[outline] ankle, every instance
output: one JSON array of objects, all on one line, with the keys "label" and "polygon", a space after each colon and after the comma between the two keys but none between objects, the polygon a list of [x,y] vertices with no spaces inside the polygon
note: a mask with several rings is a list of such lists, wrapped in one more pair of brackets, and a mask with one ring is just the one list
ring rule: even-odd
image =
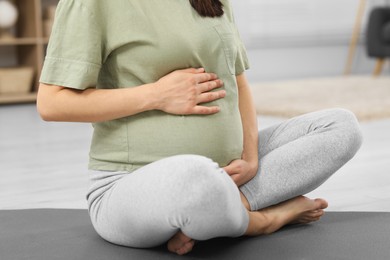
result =
[{"label": "ankle", "polygon": [[249,224],[247,229],[245,233],[245,235],[249,236],[266,235],[272,233],[273,220],[271,216],[261,211],[256,211],[252,212],[250,211],[248,212],[249,216]]}]

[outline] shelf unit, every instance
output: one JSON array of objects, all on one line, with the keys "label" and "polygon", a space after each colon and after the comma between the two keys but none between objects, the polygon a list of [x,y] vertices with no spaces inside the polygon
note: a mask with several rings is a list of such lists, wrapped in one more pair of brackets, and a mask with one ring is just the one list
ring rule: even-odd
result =
[{"label": "shelf unit", "polygon": [[17,23],[15,27],[15,38],[7,39],[0,38],[0,58],[4,63],[7,57],[1,57],[6,54],[8,58],[11,56],[16,64],[6,65],[2,64],[1,67],[12,67],[25,66],[32,67],[34,70],[33,84],[32,82],[29,93],[23,94],[0,94],[0,104],[35,102],[39,83],[39,77],[41,72],[48,41],[48,37],[44,35],[43,22],[44,17],[43,16],[45,8],[50,5],[56,5],[59,0],[13,0],[12,2],[15,4],[18,10],[19,14]]}]

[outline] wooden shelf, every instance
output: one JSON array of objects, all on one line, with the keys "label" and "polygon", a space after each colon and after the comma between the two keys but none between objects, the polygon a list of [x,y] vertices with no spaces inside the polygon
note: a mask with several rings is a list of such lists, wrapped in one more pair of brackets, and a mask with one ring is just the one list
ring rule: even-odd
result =
[{"label": "wooden shelf", "polygon": [[40,41],[41,44],[48,44],[49,40],[49,37],[44,37],[46,38],[41,38]]},{"label": "wooden shelf", "polygon": [[[5,39],[0,39],[0,49],[3,48],[3,52],[11,56],[14,61],[10,63],[9,67],[16,67],[21,66],[32,67],[35,73],[31,89],[31,93],[24,94],[10,95],[0,94],[0,104],[35,102],[36,98],[36,94],[39,84],[39,79],[43,64],[46,49],[49,39],[44,33],[44,25],[43,21],[46,7],[50,5],[57,4],[59,0],[12,0],[19,12],[19,15],[17,23],[15,27],[15,38]],[[0,51],[0,59],[4,61],[2,56]],[[8,51],[8,47],[12,47],[10,52]]]},{"label": "wooden shelf", "polygon": [[0,46],[15,45],[30,45],[37,44],[41,42],[42,42],[42,40],[37,38],[27,37],[29,38],[23,38],[5,39],[0,39]]},{"label": "wooden shelf", "polygon": [[29,94],[24,94],[6,95],[0,95],[0,104],[5,104],[24,103],[31,103],[36,101],[36,93],[27,93]]}]

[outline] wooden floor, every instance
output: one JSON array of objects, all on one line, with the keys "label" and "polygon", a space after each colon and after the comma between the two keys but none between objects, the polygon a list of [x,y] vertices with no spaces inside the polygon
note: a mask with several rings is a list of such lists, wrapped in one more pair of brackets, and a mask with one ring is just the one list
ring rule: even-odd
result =
[{"label": "wooden floor", "polygon": [[[89,145],[92,128],[89,124],[69,123],[51,123],[43,122],[38,116],[34,105],[20,105],[16,106],[0,106],[0,209],[41,208],[86,208],[85,195],[88,186],[87,167]],[[353,159],[328,181],[314,192],[307,194],[311,197],[322,197],[327,199],[330,204],[329,210],[338,211],[390,211],[390,119],[377,121],[361,123],[364,136],[364,142],[360,151]],[[259,127],[265,127],[284,119],[268,117],[259,117]]]}]

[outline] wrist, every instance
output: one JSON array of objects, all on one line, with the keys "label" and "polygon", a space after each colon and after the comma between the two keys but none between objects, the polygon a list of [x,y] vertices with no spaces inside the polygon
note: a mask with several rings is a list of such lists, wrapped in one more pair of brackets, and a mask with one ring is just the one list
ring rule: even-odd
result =
[{"label": "wrist", "polygon": [[259,162],[257,157],[252,157],[250,158],[244,155],[243,154],[242,158],[245,162],[246,161],[249,167],[249,171],[253,176],[257,174]]},{"label": "wrist", "polygon": [[256,160],[257,161],[252,161],[248,162],[250,168],[250,172],[252,176],[255,176],[257,174],[258,168],[258,161]]},{"label": "wrist", "polygon": [[158,93],[157,89],[157,84],[155,83],[149,83],[151,84],[146,84],[143,86],[145,91],[144,92],[145,107],[145,111],[152,110],[161,110],[161,103],[160,96]]}]

